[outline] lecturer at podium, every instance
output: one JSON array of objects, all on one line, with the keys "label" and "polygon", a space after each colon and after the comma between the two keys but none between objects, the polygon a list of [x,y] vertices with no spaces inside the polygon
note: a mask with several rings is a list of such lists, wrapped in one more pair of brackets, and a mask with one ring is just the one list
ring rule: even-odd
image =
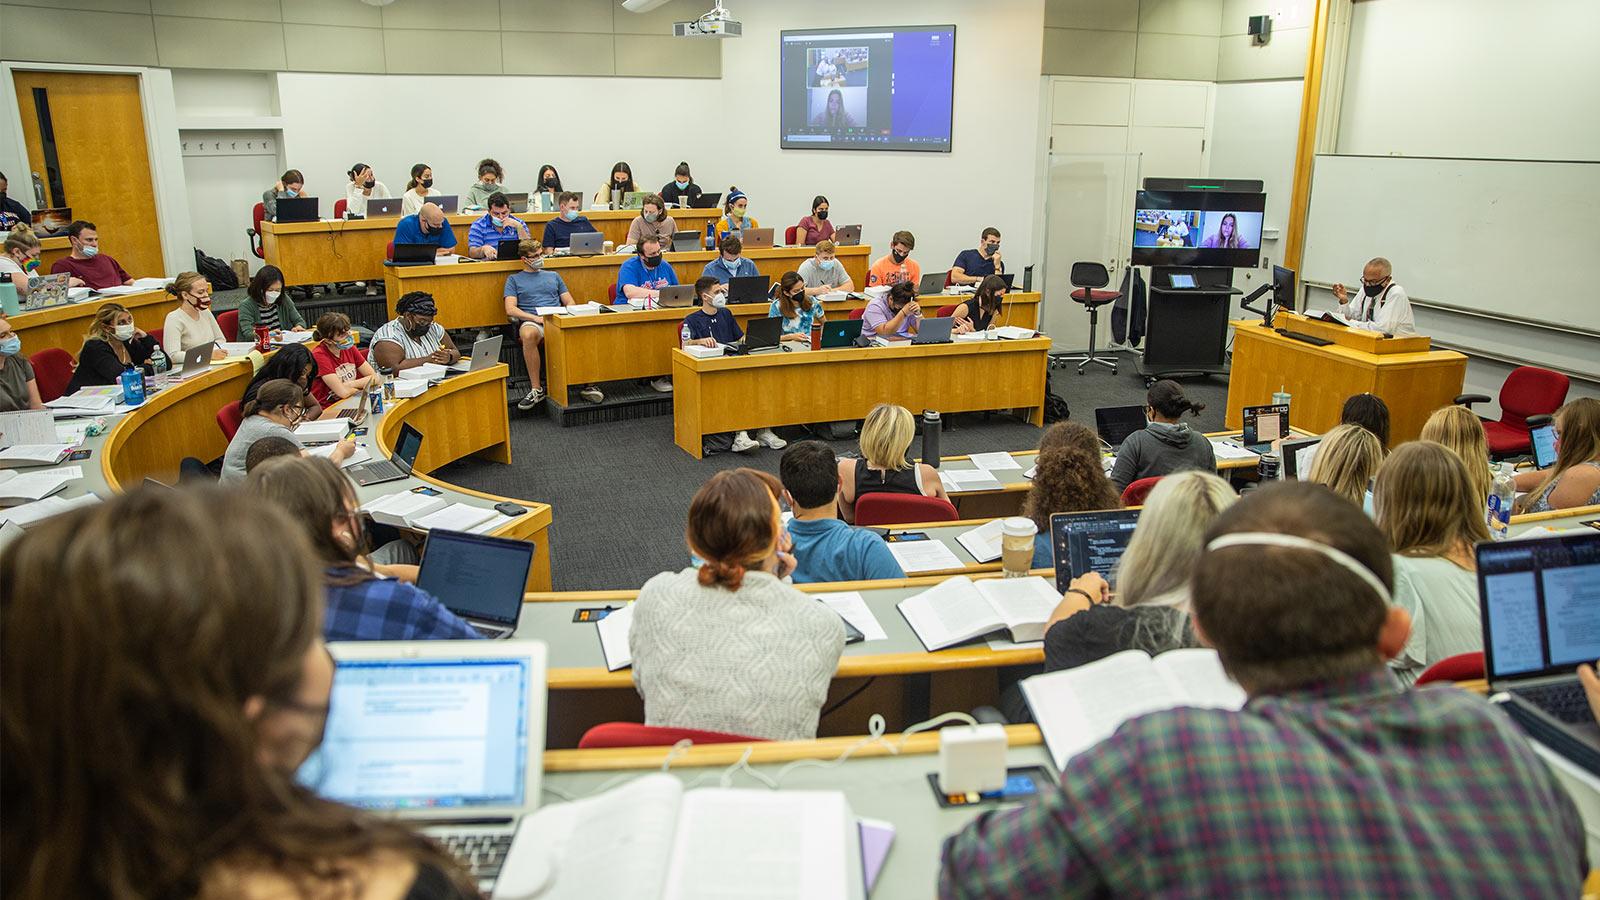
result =
[{"label": "lecturer at podium", "polygon": [[1343,283],[1333,285],[1333,293],[1339,304],[1339,313],[1351,327],[1398,336],[1417,334],[1409,298],[1404,289],[1393,280],[1391,263],[1383,257],[1375,257],[1366,264],[1361,278],[1362,292],[1353,298]]}]

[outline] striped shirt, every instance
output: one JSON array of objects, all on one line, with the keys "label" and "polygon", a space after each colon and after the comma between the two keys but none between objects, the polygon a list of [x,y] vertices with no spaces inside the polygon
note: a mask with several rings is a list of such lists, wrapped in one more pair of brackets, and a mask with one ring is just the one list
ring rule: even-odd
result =
[{"label": "striped shirt", "polygon": [[410,337],[401,321],[397,318],[386,323],[377,329],[372,340],[373,345],[386,341],[395,343],[401,346],[404,360],[426,357],[442,347],[445,334],[444,328],[435,322],[431,324],[425,335],[419,339]]},{"label": "striped shirt", "polygon": [[[281,328],[277,303],[269,304],[262,303],[258,305],[257,324],[265,327],[270,331],[277,331]],[[240,340],[248,339],[244,335],[240,335]],[[249,337],[253,339],[253,334]]]}]

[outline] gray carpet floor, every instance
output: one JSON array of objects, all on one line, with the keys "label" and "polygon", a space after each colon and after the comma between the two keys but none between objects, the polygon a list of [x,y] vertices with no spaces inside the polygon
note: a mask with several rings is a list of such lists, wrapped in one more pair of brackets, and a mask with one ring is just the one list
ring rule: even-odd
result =
[{"label": "gray carpet floor", "polygon": [[[506,496],[548,502],[554,509],[550,533],[554,587],[558,590],[633,589],[660,571],[679,569],[688,562],[683,535],[689,501],[707,477],[723,469],[747,465],[777,474],[780,452],[762,448],[745,454],[723,454],[695,460],[674,445],[672,417],[664,416],[561,428],[539,412],[523,413],[512,408],[511,431],[514,465],[506,466],[469,458],[434,473],[447,482]],[[1071,369],[1052,371],[1052,389],[1069,403],[1073,420],[1093,426],[1095,407],[1143,403],[1145,389],[1131,354],[1123,354],[1118,375],[1097,368],[1080,377]],[[940,438],[942,455],[1027,449],[1036,446],[1041,430],[1011,417],[959,414]],[[1185,378],[1186,393],[1207,407],[1193,423],[1202,430],[1221,430],[1226,389],[1225,378]],[[837,453],[855,453],[854,440],[831,442]],[[778,429],[779,435],[791,441],[805,437],[803,429]]]}]

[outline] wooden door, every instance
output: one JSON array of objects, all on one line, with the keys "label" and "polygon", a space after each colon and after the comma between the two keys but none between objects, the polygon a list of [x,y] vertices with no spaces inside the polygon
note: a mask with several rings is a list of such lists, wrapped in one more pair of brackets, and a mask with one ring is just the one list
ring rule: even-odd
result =
[{"label": "wooden door", "polygon": [[46,161],[35,89],[45,90],[63,191],[74,218],[96,223],[102,248],[136,278],[165,274],[139,83],[137,75],[19,71],[13,73],[21,122],[28,150],[30,173],[12,173],[12,194],[31,194],[31,172],[38,172],[46,182],[46,202],[56,205],[46,174]]}]

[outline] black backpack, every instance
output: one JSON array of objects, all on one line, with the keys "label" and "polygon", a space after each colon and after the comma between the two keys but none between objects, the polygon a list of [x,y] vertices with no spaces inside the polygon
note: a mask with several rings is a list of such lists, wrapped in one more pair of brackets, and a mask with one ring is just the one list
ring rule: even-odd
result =
[{"label": "black backpack", "polygon": [[214,290],[234,290],[240,286],[232,268],[223,260],[205,255],[200,249],[195,248],[196,271],[207,279]]},{"label": "black backpack", "polygon": [[1060,421],[1064,421],[1070,418],[1070,408],[1068,403],[1061,397],[1052,392],[1050,384],[1050,375],[1047,370],[1043,414],[1044,422],[1048,424]]}]

